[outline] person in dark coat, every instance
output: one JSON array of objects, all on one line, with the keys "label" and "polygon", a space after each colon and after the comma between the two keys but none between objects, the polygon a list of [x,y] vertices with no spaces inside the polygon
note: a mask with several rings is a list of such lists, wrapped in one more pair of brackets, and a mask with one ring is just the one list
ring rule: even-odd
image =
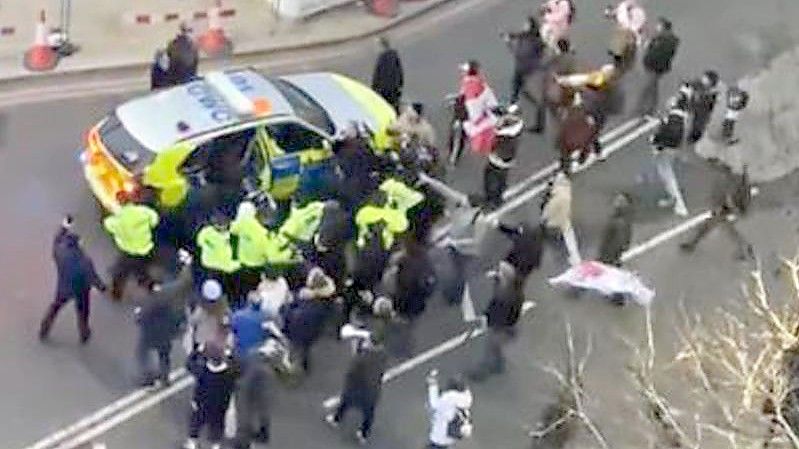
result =
[{"label": "person in dark coat", "polygon": [[625,193],[618,193],[613,201],[613,212],[603,231],[597,260],[606,264],[618,267],[622,265],[622,255],[629,247],[632,240],[632,205],[631,198]]},{"label": "person in dark coat", "polygon": [[343,209],[350,213],[356,210],[377,188],[380,181],[376,174],[382,170],[382,161],[370,150],[368,142],[365,137],[361,135],[354,124],[343,131],[333,147],[339,174],[337,191],[339,200]]},{"label": "person in dark coat", "polygon": [[657,33],[649,40],[644,49],[643,64],[645,71],[646,79],[639,98],[637,112],[642,115],[651,115],[655,113],[659,99],[659,85],[661,77],[670,72],[672,67],[672,62],[679,46],[680,40],[672,30],[672,24],[667,18],[659,17],[657,27]]},{"label": "person in dark coat", "polygon": [[90,291],[93,286],[102,292],[106,291],[106,285],[97,274],[92,261],[84,252],[80,244],[80,237],[72,231],[73,219],[68,214],[64,219],[53,241],[52,250],[52,255],[57,271],[57,285],[54,299],[41,323],[39,333],[39,339],[43,341],[47,339],[54,320],[64,305],[74,298],[81,344],[85,344],[91,336],[91,331],[89,327],[90,303]]},{"label": "person in dark coat", "polygon": [[735,226],[738,219],[747,213],[752,199],[752,190],[746,166],[741,175],[733,173],[730,167],[717,161],[713,161],[715,166],[720,175],[715,183],[712,197],[713,205],[711,217],[704,221],[693,237],[680,245],[681,250],[687,253],[693,252],[700,241],[715,228],[722,227],[732,239],[736,246],[735,255],[738,260],[754,259],[754,250],[752,246],[740,233]]},{"label": "person in dark coat", "polygon": [[402,64],[398,52],[391,47],[389,40],[385,37],[381,37],[379,40],[381,51],[376,63],[372,79],[372,89],[379,94],[398,112],[404,84],[404,74]]},{"label": "person in dark coat", "polygon": [[[173,340],[179,336],[181,325],[185,320],[184,309],[192,289],[192,273],[189,267],[190,259],[184,257],[181,262],[183,265],[176,279],[167,283],[156,282],[152,284],[150,293],[135,310],[137,321],[140,331],[136,354],[141,371],[141,385],[146,386],[152,385],[157,379],[163,387],[169,384],[170,358]],[[154,376],[150,369],[150,356],[152,351],[157,353],[159,364],[158,374]]]},{"label": "person in dark coat", "polygon": [[532,272],[540,267],[543,250],[543,244],[544,238],[542,226],[536,226],[525,222],[515,226],[511,226],[497,222],[497,229],[504,235],[511,240],[512,245],[511,249],[504,259],[508,263],[515,268],[517,275],[523,283]]},{"label": "person in dark coat", "polygon": [[169,59],[170,77],[173,85],[186,83],[196,78],[199,59],[199,54],[190,34],[191,30],[186,24],[181,24],[178,35],[168,44],[166,51]]},{"label": "person in dark coat", "polygon": [[503,346],[515,336],[515,326],[520,319],[524,300],[522,280],[512,265],[505,261],[501,261],[496,271],[489,272],[489,276],[495,279],[492,299],[484,313],[487,332],[482,359],[478,366],[469,372],[469,376],[472,380],[481,381],[492,375],[502,373],[505,368],[505,360],[503,354]]},{"label": "person in dark coat", "polygon": [[507,187],[507,179],[509,170],[515,165],[515,160],[519,144],[519,139],[523,129],[524,123],[516,106],[512,106],[499,120],[496,126],[496,142],[493,150],[488,156],[488,162],[485,167],[483,176],[485,205],[489,209],[497,209],[503,201],[503,195]]},{"label": "person in dark coat", "polygon": [[691,144],[696,143],[703,137],[712,116],[719,94],[719,76],[715,71],[709,70],[704,73],[699,81],[688,82],[688,86],[690,105],[692,116],[692,124],[688,139]]},{"label": "person in dark coat", "polygon": [[191,403],[192,412],[189,423],[189,436],[182,449],[198,449],[198,439],[203,428],[207,429],[211,449],[221,449],[221,445],[224,435],[225,417],[235,386],[238,371],[226,351],[217,345],[200,348],[200,353],[191,354],[187,362],[188,371],[195,377],[196,382]]},{"label": "person in dark coat", "polygon": [[362,412],[362,422],[356,433],[356,437],[361,444],[365,444],[370,434],[375,412],[380,396],[382,388],[382,378],[386,370],[388,357],[382,345],[367,338],[351,361],[345,378],[343,390],[338,407],[334,413],[326,415],[325,421],[333,427],[337,427],[347,411],[354,407]]},{"label": "person in dark coat", "polygon": [[319,267],[315,267],[310,270],[306,282],[306,286],[301,289],[296,300],[289,305],[284,315],[284,327],[283,332],[291,343],[299,358],[302,368],[307,374],[310,370],[310,353],[312,345],[318,340],[322,333],[325,323],[333,311],[333,301],[336,291],[335,283]]},{"label": "person in dark coat", "polygon": [[389,344],[391,351],[402,357],[411,357],[415,345],[414,328],[417,320],[426,309],[428,300],[435,290],[437,279],[433,263],[428,253],[428,248],[424,243],[412,238],[407,238],[402,252],[397,254],[396,261],[393,265],[395,275],[394,296],[393,305],[396,317],[392,327],[392,333]]},{"label": "person in dark coat", "polygon": [[249,449],[253,441],[262,444],[268,444],[270,437],[271,414],[273,407],[274,388],[276,381],[276,369],[285,369],[285,348],[276,339],[268,339],[263,345],[251,349],[241,359],[241,374],[237,383],[235,406],[237,419],[237,431],[233,445],[234,449]]},{"label": "person in dark coat", "polygon": [[354,238],[355,232],[351,216],[341,205],[338,201],[330,200],[325,203],[324,211],[318,232],[314,238],[313,253],[309,259],[315,265],[321,268],[326,274],[332,278],[338,288],[343,286],[347,276],[346,248],[348,242]]},{"label": "person in dark coat", "polygon": [[151,67],[150,74],[150,90],[156,90],[162,88],[173,86],[172,74],[170,70],[170,62],[169,57],[164,50],[160,49],[156,51]]},{"label": "person in dark coat", "polygon": [[533,17],[528,17],[523,30],[516,33],[507,33],[502,36],[513,52],[514,60],[514,65],[511,90],[510,103],[517,103],[520,93],[524,92],[526,97],[535,104],[539,103],[539,100],[534,98],[524,87],[527,79],[540,67],[545,45],[540,35],[538,21]]}]

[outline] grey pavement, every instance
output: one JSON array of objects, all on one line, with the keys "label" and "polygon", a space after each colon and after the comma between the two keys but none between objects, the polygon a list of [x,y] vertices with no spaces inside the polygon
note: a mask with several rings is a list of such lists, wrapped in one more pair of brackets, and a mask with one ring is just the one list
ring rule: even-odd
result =
[{"label": "grey pavement", "polygon": [[[96,295],[93,305],[94,340],[85,348],[79,347],[71,309],[59,318],[49,345],[40,345],[35,338],[36,328],[53,291],[53,268],[49,256],[51,238],[64,211],[75,214],[86,244],[100,267],[106,267],[113,256],[112,246],[98,225],[98,213],[81,176],[77,158],[82,132],[128,94],[24,105],[2,111],[6,133],[0,141],[0,201],[3,214],[0,281],[6,297],[0,303],[0,359],[6,361],[0,379],[6,399],[0,406],[3,447],[20,448],[90,413],[133,389],[135,328],[128,305],[117,306]],[[593,398],[588,408],[616,448],[642,447],[641,434],[626,428],[637,419],[633,392],[624,380],[625,352],[618,336],[639,337],[644,313],[637,307],[618,309],[588,295],[576,301],[546,286],[545,279],[564,268],[547,255],[544,267],[529,280],[528,295],[540,304],[524,322],[524,330],[508,349],[512,358],[507,374],[475,387],[476,436],[462,448],[529,448],[522,426],[534,423],[555,392],[555,385],[537,366],[563,359],[562,324],[565,318],[572,322],[579,338],[590,332],[596,344],[586,385]],[[505,94],[510,77],[509,56],[497,36],[500,30],[517,27],[531,8],[529,1],[485,2],[480,8],[395,38],[408,73],[407,98],[425,100],[440,130],[444,122],[443,96],[456,88],[458,62],[478,56],[499,94]],[[781,23],[787,13],[799,14],[799,4],[783,1],[678,0],[651,6],[650,14],[671,16],[684,43],[666,89],[674,87],[679,79],[713,66],[730,80],[755,69],[761,62],[747,54],[730,32],[753,37]],[[655,310],[657,347],[665,359],[675,344],[673,328],[677,303],[681,300],[709,315],[716,306],[739,302],[739,282],[750,267],[732,260],[732,250],[724,235],[712,235],[689,257],[677,252],[678,239],[668,241],[629,263],[656,289]],[[634,231],[634,242],[643,241],[681,222],[648,202],[655,194],[635,186],[636,175],[646,166],[650,152],[642,137],[614,156],[577,177],[575,184],[575,224],[584,256],[593,255],[612,193],[623,188],[643,198]],[[315,350],[315,372],[301,389],[281,392],[274,422],[274,448],[352,447],[348,435],[334,433],[322,424],[321,401],[338,391],[342,378],[344,349],[327,340]],[[477,341],[407,373],[386,387],[371,447],[393,449],[421,447],[425,439],[424,372],[435,365],[444,373],[460,371],[474,361],[481,342]],[[795,175],[763,187],[754,211],[739,227],[753,242],[768,271],[772,274],[779,256],[791,256],[798,244],[796,199],[799,194],[799,178]],[[171,448],[184,437],[188,406],[185,393],[169,399],[101,437],[110,449]],[[604,3],[579,1],[574,43],[580,56],[599,63],[610,30],[600,13]],[[436,302],[422,319],[417,338],[419,350],[438,344],[463,329],[457,312]],[[677,168],[692,214],[705,210],[710,186],[700,159],[690,156]],[[526,137],[516,180],[554,160],[549,137]],[[364,46],[357,54],[318,66],[310,60],[307,67],[339,71],[367,80],[376,51]],[[479,161],[469,156],[448,181],[464,192],[480,189]],[[537,216],[536,200],[506,218],[511,221]],[[475,279],[477,308],[485,305],[485,282]],[[593,447],[579,436],[576,447]],[[497,242],[495,258],[506,247]]]}]

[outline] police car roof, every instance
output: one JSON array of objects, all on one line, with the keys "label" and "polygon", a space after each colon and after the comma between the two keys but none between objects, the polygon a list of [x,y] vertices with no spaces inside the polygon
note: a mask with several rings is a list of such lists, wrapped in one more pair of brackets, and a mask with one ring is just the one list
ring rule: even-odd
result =
[{"label": "police car roof", "polygon": [[252,117],[241,109],[245,98],[253,102],[267,102],[268,106],[267,116],[292,114],[293,110],[287,101],[269,80],[259,73],[250,69],[221,72],[214,72],[203,78],[126,102],[116,109],[116,115],[130,134],[151,151],[156,152],[166,149],[182,139],[199,135],[239,123]]}]

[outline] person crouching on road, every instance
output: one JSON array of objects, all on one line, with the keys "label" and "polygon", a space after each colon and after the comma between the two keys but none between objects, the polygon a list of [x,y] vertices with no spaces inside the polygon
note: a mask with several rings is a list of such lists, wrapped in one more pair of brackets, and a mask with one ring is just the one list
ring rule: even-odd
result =
[{"label": "person crouching on road", "polygon": [[148,267],[152,261],[155,247],[154,238],[154,230],[159,222],[159,217],[156,211],[147,205],[139,204],[127,199],[114,213],[104,219],[103,226],[113,237],[119,252],[119,256],[111,269],[112,275],[111,298],[117,301],[121,300],[124,284],[130,275],[135,275],[140,283],[148,286],[152,281],[148,272]]},{"label": "person crouching on road", "polygon": [[[621,267],[623,254],[629,249],[632,239],[632,201],[629,195],[625,193],[619,193],[613,200],[613,212],[603,231],[598,254],[598,261],[611,266]],[[622,306],[626,304],[626,300],[623,295],[616,294],[611,299],[614,304]]]},{"label": "person crouching on road", "polygon": [[483,177],[486,208],[495,209],[501,205],[507,184],[508,171],[513,167],[519,143],[519,138],[523,130],[524,122],[518,114],[520,110],[515,106],[511,106],[499,120],[496,126],[497,130],[497,137],[494,149],[488,156],[488,162],[485,167]]},{"label": "person crouching on road", "polygon": [[523,291],[523,279],[519,277],[514,267],[506,261],[501,261],[497,269],[489,272],[488,276],[494,279],[493,296],[484,314],[487,331],[482,359],[478,366],[469,373],[469,378],[476,381],[482,381],[490,376],[504,372],[505,368],[505,360],[502,349],[516,334],[515,326],[519,320],[524,300]]},{"label": "person crouching on road", "polygon": [[[136,354],[141,373],[140,382],[142,386],[152,386],[157,379],[163,387],[169,385],[170,357],[173,341],[178,337],[181,325],[184,321],[184,307],[187,297],[191,294],[192,278],[190,267],[191,259],[188,253],[182,252],[180,260],[182,266],[177,278],[169,283],[154,282],[151,288],[151,292],[135,310],[136,316],[140,331]],[[150,369],[150,358],[153,351],[158,354],[159,368],[157,375],[153,375]]]},{"label": "person crouching on road", "polygon": [[91,331],[89,327],[90,301],[90,291],[93,286],[103,292],[107,288],[97,274],[92,261],[85,253],[80,244],[80,237],[72,231],[73,217],[66,215],[53,241],[52,254],[57,270],[57,285],[54,299],[41,323],[39,333],[39,339],[43,341],[47,340],[52,325],[57,315],[63,307],[70,299],[74,299],[81,344],[85,344],[91,336]]},{"label": "person crouching on road", "polygon": [[182,449],[197,449],[199,436],[203,428],[207,429],[208,440],[211,444],[211,449],[221,449],[224,435],[225,417],[235,386],[237,371],[232,365],[229,352],[216,345],[200,348],[200,353],[191,355],[187,363],[188,371],[197,379],[191,403],[191,415],[189,423],[189,436]]},{"label": "person crouching on road", "polygon": [[325,421],[336,429],[347,411],[354,407],[362,412],[362,422],[355,435],[360,445],[366,444],[370,435],[376,407],[380,398],[382,387],[382,379],[387,367],[387,361],[388,357],[381,343],[373,340],[374,336],[370,334],[367,338],[362,339],[357,351],[350,363],[344,382],[344,386],[340,398],[339,404],[334,413],[325,416]]},{"label": "person crouching on road", "polygon": [[427,404],[430,417],[430,430],[426,449],[446,449],[455,447],[458,441],[471,437],[473,428],[471,417],[471,409],[473,402],[473,396],[463,379],[459,376],[455,376],[449,379],[444,389],[440,391],[436,370],[432,370],[428,375],[426,379],[428,393]]}]

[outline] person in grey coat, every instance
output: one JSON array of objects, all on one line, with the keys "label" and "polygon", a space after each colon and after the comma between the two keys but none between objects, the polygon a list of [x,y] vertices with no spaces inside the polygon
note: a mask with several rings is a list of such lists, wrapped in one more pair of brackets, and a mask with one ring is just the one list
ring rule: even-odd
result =
[{"label": "person in grey coat", "polygon": [[325,421],[333,427],[338,427],[339,423],[347,411],[354,407],[360,410],[363,416],[361,425],[356,432],[356,438],[360,444],[365,444],[370,434],[376,408],[382,389],[382,379],[387,367],[387,361],[388,357],[382,345],[374,342],[371,338],[367,338],[360,347],[359,351],[352,360],[346,375],[340,401],[338,406],[334,413],[326,415]]},{"label": "person in grey coat", "polygon": [[[185,307],[186,301],[192,290],[192,274],[189,265],[191,261],[190,256],[181,256],[182,267],[176,279],[166,283],[156,282],[152,284],[150,294],[141,301],[141,305],[135,309],[136,317],[140,330],[136,353],[137,359],[141,372],[141,385],[146,386],[153,385],[157,379],[163,387],[169,384],[170,358],[173,341],[179,336],[181,326],[185,320]],[[159,367],[157,375],[153,375],[150,369],[150,356],[153,351],[158,355]]]}]

